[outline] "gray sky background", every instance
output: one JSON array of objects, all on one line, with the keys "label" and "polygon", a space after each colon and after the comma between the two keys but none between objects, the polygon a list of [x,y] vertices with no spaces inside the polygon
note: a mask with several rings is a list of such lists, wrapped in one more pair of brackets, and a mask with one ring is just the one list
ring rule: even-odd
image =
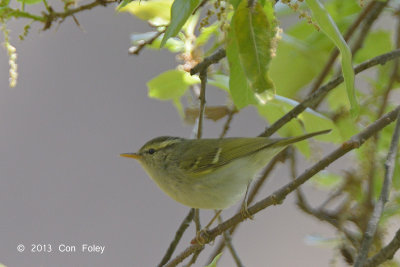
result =
[{"label": "gray sky background", "polygon": [[[143,32],[149,30],[146,24],[127,14],[116,14],[111,6],[107,8],[99,7],[76,16],[86,32],[81,31],[69,18],[56,29],[40,32],[36,23],[26,40],[20,43],[17,37],[24,24],[11,22],[12,42],[17,48],[19,78],[17,88],[8,88],[8,60],[5,49],[0,49],[0,215],[0,262],[8,266],[155,266],[161,259],[188,209],[165,196],[133,160],[118,157],[119,153],[136,151],[147,139],[161,135],[190,136],[191,127],[183,125],[172,104],[147,98],[146,82],[160,73],[176,66],[174,55],[164,52],[146,50],[138,57],[128,55],[129,37],[132,32]],[[333,237],[333,232],[329,227],[297,211],[292,197],[288,197],[282,206],[269,208],[241,226],[233,241],[245,266],[327,266],[333,254],[331,248],[306,245],[306,235],[322,233],[326,237]],[[247,108],[235,118],[229,136],[255,136],[266,126],[252,108]],[[264,196],[290,180],[285,167],[281,164],[263,191]],[[206,122],[205,136],[216,137],[221,129],[221,123]],[[82,244],[106,246],[102,255],[80,251]],[[32,244],[51,244],[53,252],[30,253]],[[220,104],[221,94],[209,89],[207,96],[208,103]],[[57,250],[60,244],[75,245],[78,251],[74,253],[62,253]],[[186,247],[195,232],[191,225],[177,252]],[[220,266],[232,266],[233,260],[225,250]],[[311,200],[319,200],[322,196],[309,186],[305,189],[311,196]],[[211,212],[203,212],[203,224],[211,217]],[[26,252],[17,252],[17,244],[26,245]],[[235,211],[235,206],[222,214],[226,218]],[[207,258],[202,256],[196,266],[202,266]]]}]

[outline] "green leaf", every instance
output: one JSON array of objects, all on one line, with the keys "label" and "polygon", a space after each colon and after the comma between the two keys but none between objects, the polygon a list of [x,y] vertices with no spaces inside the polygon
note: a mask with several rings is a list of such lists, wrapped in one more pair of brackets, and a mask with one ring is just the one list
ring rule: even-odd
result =
[{"label": "green leaf", "polygon": [[[337,1],[326,1],[325,7],[333,19],[338,23],[338,20],[341,20],[342,18],[357,14],[362,10],[359,0],[353,0],[339,1],[335,0]],[[350,20],[353,21],[354,19]]]},{"label": "green leaf", "polygon": [[184,117],[183,107],[180,101],[181,96],[183,96],[189,86],[201,82],[197,76],[192,76],[188,73],[182,70],[169,70],[154,78],[147,83],[149,97],[161,100],[171,100],[176,108],[181,117]]},{"label": "green leaf", "polygon": [[154,25],[165,25],[169,23],[170,19],[170,11],[172,3],[172,0],[152,0],[148,1],[133,1],[123,7],[116,8],[118,12],[128,12],[134,15],[143,20],[151,22]]},{"label": "green leaf", "polygon": [[368,60],[374,57],[388,52],[392,50],[393,46],[391,38],[392,38],[390,32],[382,30],[377,30],[379,31],[372,32],[368,34],[362,47],[355,55],[355,62],[358,63]]},{"label": "green leaf", "polygon": [[358,115],[359,111],[359,106],[357,100],[355,91],[354,84],[355,77],[352,65],[352,56],[351,51],[341,34],[335,23],[329,14],[318,0],[306,0],[307,4],[312,11],[313,15],[319,26],[323,31],[333,42],[339,50],[341,54],[341,58],[342,70],[345,82],[348,98],[351,105],[350,113],[354,116]]},{"label": "green leaf", "polygon": [[[153,38],[157,33],[158,32],[152,31],[154,32],[140,33],[136,33],[131,35],[131,42],[133,46],[137,46],[144,42],[145,42]],[[174,38],[170,38],[167,42],[164,47],[165,48],[174,53],[180,52],[184,50],[184,44],[181,40]],[[157,38],[150,44],[145,47],[148,48],[157,50],[160,50],[160,46],[162,37],[162,35]]]},{"label": "green leaf", "polygon": [[239,5],[241,0],[229,0],[229,1],[232,5],[234,8],[235,9],[237,9]]},{"label": "green leaf", "polygon": [[326,171],[321,171],[313,177],[311,178],[311,182],[317,186],[322,188],[329,189],[336,187],[342,183],[343,179],[343,177],[339,175]]},{"label": "green leaf", "polygon": [[[276,56],[272,59],[270,67],[270,75],[280,95],[288,97],[295,97],[297,93],[301,88],[310,83],[321,70],[327,58],[332,46],[326,47],[321,45],[321,40],[315,41],[312,44],[283,33],[283,37],[278,46]],[[302,36],[303,39],[306,36]]]},{"label": "green leaf", "polygon": [[[242,0],[234,14],[232,20],[232,28],[235,33],[235,41],[236,41],[239,54],[240,63],[251,89],[261,101],[265,102],[274,96],[274,87],[272,82],[269,77],[268,72],[269,64],[271,60],[271,43],[276,33],[274,17],[270,18],[267,17],[262,6],[258,2],[251,8],[248,7],[248,0]],[[268,4],[272,10],[272,4],[268,1]],[[273,16],[273,12],[269,12],[269,16]]]},{"label": "green leaf", "polygon": [[[285,105],[281,105],[273,100],[261,105],[261,104],[257,106],[258,114],[271,124],[276,121],[292,109]],[[289,122],[284,126],[278,130],[278,134],[283,137],[287,137],[296,136],[304,134],[304,131],[301,124],[299,120],[295,119]],[[310,155],[310,148],[307,142],[299,142],[294,144],[300,152],[307,157],[311,156]]]},{"label": "green leaf", "polygon": [[17,0],[18,2],[22,2],[22,3],[30,5],[35,4],[42,2],[42,0]]},{"label": "green leaf", "polygon": [[161,100],[172,100],[181,97],[189,87],[189,86],[200,82],[196,76],[192,76],[188,73],[182,70],[169,70],[164,72],[146,83],[149,90],[148,94],[150,98],[155,98]]},{"label": "green leaf", "polygon": [[212,261],[209,265],[205,266],[206,267],[217,267],[217,262],[222,255],[222,253],[219,253]]},{"label": "green leaf", "polygon": [[218,29],[220,25],[217,23],[215,23],[208,27],[203,27],[200,31],[200,33],[198,37],[196,38],[195,45],[197,47],[201,46],[207,43],[210,38]]},{"label": "green leaf", "polygon": [[135,0],[123,0],[119,6],[118,5],[117,10],[119,10],[124,7],[131,2]]},{"label": "green leaf", "polygon": [[[304,112],[299,115],[296,119],[291,121],[281,128],[278,132],[281,136],[289,137],[304,134],[304,129],[307,132],[311,132],[329,129],[333,129],[331,133],[327,135],[316,136],[315,139],[320,140],[334,142],[341,142],[341,138],[339,132],[334,124],[330,119],[311,109],[307,108]],[[300,103],[282,96],[276,95],[274,99],[265,104],[261,104],[257,106],[259,114],[271,124],[275,122]],[[294,145],[307,157],[310,155],[310,149],[307,142],[301,142]]]},{"label": "green leaf", "polygon": [[257,102],[251,89],[246,78],[245,74],[240,62],[238,48],[236,40],[235,32],[233,29],[233,21],[228,35],[228,44],[226,50],[229,66],[230,73],[229,77],[229,91],[233,101],[236,107],[240,109],[250,104],[256,104]]},{"label": "green leaf", "polygon": [[175,0],[171,8],[171,21],[166,31],[161,43],[162,47],[170,37],[172,37],[176,36],[183,26],[189,17],[198,5],[200,0]]},{"label": "green leaf", "polygon": [[0,0],[0,8],[1,6],[3,10],[3,7],[7,7],[8,9],[10,1],[11,0]]},{"label": "green leaf", "polygon": [[208,78],[208,82],[209,84],[229,92],[229,77],[223,74],[213,74]]}]

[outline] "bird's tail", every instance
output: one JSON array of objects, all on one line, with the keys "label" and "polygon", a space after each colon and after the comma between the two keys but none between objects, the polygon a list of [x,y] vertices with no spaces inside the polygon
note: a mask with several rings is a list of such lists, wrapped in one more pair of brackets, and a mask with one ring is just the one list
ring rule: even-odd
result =
[{"label": "bird's tail", "polygon": [[329,129],[327,130],[319,131],[302,135],[300,136],[294,137],[284,138],[278,141],[275,145],[282,146],[286,146],[290,144],[294,143],[319,135],[326,134],[332,131]]}]

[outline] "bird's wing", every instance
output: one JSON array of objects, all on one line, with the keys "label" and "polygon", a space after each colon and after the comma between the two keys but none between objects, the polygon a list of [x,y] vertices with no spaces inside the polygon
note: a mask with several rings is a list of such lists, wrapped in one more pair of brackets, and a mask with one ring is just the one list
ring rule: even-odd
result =
[{"label": "bird's wing", "polygon": [[[194,174],[202,174],[213,171],[213,170],[222,166],[236,159],[249,155],[278,142],[280,139],[271,139],[263,137],[257,138],[236,138],[214,139],[203,139],[202,142],[195,142],[193,143],[185,149],[184,154],[181,158],[190,158],[187,160],[180,162],[180,168],[187,172],[190,172]],[[193,155],[193,151],[201,151],[196,153],[196,157],[186,157],[185,154],[189,155],[189,154]]]}]

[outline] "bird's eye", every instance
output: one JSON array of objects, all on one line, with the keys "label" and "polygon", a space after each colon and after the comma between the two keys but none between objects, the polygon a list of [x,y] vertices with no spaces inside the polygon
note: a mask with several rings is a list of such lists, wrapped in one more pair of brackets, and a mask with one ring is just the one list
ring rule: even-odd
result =
[{"label": "bird's eye", "polygon": [[151,148],[148,150],[149,155],[150,154],[154,154],[155,153],[155,149]]}]

